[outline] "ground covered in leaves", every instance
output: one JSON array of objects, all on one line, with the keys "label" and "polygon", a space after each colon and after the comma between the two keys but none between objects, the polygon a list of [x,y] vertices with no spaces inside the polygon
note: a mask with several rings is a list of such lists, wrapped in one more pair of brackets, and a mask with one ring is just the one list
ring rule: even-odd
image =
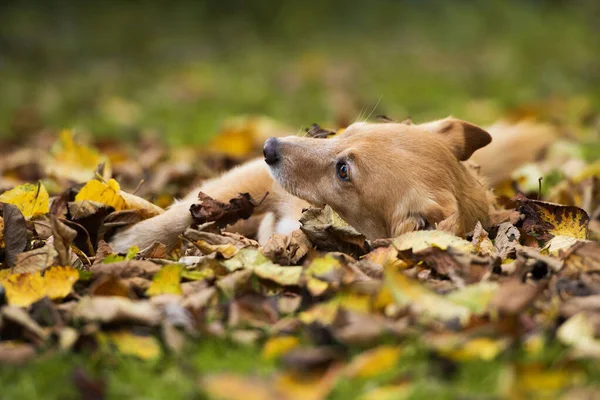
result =
[{"label": "ground covered in leaves", "polygon": [[262,141],[281,126],[265,118],[249,118],[229,124],[207,149],[163,147],[150,137],[131,145],[106,140],[84,145],[69,131],[40,133],[31,142],[7,146],[0,164],[0,295],[0,385],[3,398],[105,398],[345,399],[454,398],[595,398],[600,380],[600,183],[600,164],[575,139],[598,140],[592,123],[556,142],[539,162],[525,166],[496,189],[501,203],[512,212],[510,220],[485,230],[479,225],[464,239],[439,231],[412,232],[393,239],[369,242],[328,208],[306,210],[301,228],[290,237],[275,236],[262,248],[253,240],[221,229],[238,218],[248,216],[257,200],[240,196],[230,209],[202,194],[191,211],[197,223],[183,234],[173,250],[158,242],[146,249],[131,248],[126,254],[116,254],[107,243],[114,231],[163,212],[164,206],[202,180],[258,152]]}]

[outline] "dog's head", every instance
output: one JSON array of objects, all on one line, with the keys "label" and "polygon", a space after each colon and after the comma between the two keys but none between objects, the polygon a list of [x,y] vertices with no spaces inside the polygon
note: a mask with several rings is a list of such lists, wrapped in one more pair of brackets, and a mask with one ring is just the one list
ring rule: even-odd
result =
[{"label": "dog's head", "polygon": [[290,193],[318,206],[328,204],[345,220],[370,239],[395,236],[408,231],[441,225],[446,229],[461,234],[473,228],[477,220],[485,220],[488,211],[485,189],[461,162],[467,160],[474,151],[490,143],[492,137],[481,128],[457,119],[449,118],[420,125],[404,123],[356,123],[348,127],[343,134],[327,139],[319,139],[298,137],[269,138],[264,145],[265,159],[275,180]]}]

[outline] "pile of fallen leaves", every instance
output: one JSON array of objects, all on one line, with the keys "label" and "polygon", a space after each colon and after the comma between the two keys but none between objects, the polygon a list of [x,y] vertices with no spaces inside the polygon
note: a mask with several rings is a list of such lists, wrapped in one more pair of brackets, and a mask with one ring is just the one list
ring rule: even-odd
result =
[{"label": "pile of fallen leaves", "polygon": [[[369,242],[328,208],[307,210],[302,217],[302,228],[289,237],[274,235],[263,248],[251,239],[221,229],[239,217],[247,217],[257,200],[242,196],[237,199],[235,212],[205,195],[191,211],[198,222],[184,233],[173,250],[158,242],[145,249],[130,248],[127,254],[115,254],[106,241],[117,230],[163,212],[163,208],[193,185],[259,149],[266,128],[245,124],[241,133],[233,127],[213,142],[212,150],[226,150],[228,141],[236,143],[228,157],[199,149],[166,149],[144,137],[131,149],[115,142],[97,142],[99,150],[77,143],[70,131],[62,132],[49,153],[42,147],[55,139],[51,134],[41,135],[37,145],[13,148],[0,161],[0,363],[21,363],[39,356],[59,352],[119,353],[144,360],[159,360],[167,353],[178,353],[190,342],[214,339],[261,347],[263,360],[276,360],[280,368],[268,377],[215,373],[200,377],[198,390],[217,398],[324,399],[340,379],[376,379],[360,396],[366,399],[410,397],[413,389],[410,370],[389,375],[398,364],[411,363],[404,344],[417,342],[431,355],[431,364],[445,367],[464,362],[503,359],[507,368],[491,397],[555,396],[561,393],[577,398],[593,397],[595,383],[585,367],[585,360],[600,360],[600,214],[600,164],[581,163],[579,170],[544,192],[547,200],[562,201],[564,205],[537,200],[521,176],[497,191],[507,207],[514,209],[512,220],[484,230],[480,225],[465,239],[440,231],[417,231],[392,239]],[[563,349],[550,366],[534,360],[554,344]]]}]

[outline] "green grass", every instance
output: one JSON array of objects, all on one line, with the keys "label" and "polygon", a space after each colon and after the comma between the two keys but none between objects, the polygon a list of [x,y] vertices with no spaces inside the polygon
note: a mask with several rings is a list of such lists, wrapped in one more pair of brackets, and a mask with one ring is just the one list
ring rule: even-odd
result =
[{"label": "green grass", "polygon": [[0,67],[0,137],[14,137],[42,128],[76,127],[100,136],[129,137],[141,130],[156,130],[168,144],[201,143],[215,133],[224,119],[237,114],[267,114],[297,129],[316,121],[342,124],[370,114],[385,113],[395,117],[436,118],[450,114],[480,122],[489,122],[515,106],[553,99],[585,98],[591,110],[600,104],[600,57],[600,36],[594,16],[598,10],[597,2],[502,1],[470,2],[414,1],[395,2],[382,0],[374,2],[292,2],[174,3],[166,7],[157,2],[99,2],[93,7],[76,2],[48,2],[48,6],[28,7],[26,2],[4,5],[0,17],[0,42],[8,45]]}]

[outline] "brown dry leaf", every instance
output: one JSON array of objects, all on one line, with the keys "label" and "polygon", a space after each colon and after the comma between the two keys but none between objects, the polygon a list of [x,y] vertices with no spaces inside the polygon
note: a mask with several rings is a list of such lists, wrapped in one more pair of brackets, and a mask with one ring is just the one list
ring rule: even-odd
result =
[{"label": "brown dry leaf", "polygon": [[178,295],[182,294],[180,283],[181,275],[184,267],[180,264],[170,264],[163,267],[154,275],[152,283],[146,292],[147,296],[155,296],[165,294],[174,294]]},{"label": "brown dry leaf", "polygon": [[161,316],[161,312],[153,305],[148,301],[135,301],[121,297],[83,297],[73,310],[73,318],[92,322],[94,321],[102,323],[125,322],[134,322],[152,326],[156,325],[160,322]]},{"label": "brown dry leaf", "polygon": [[395,346],[384,345],[364,352],[354,357],[350,363],[346,367],[344,373],[350,378],[368,379],[385,373],[394,368],[397,364],[401,354],[401,349]]},{"label": "brown dry leaf", "polygon": [[7,365],[23,364],[32,359],[36,356],[36,352],[35,348],[30,344],[14,341],[5,340],[0,343],[0,364]]},{"label": "brown dry leaf", "polygon": [[562,343],[572,347],[576,356],[600,358],[600,339],[595,337],[594,326],[590,319],[588,314],[584,312],[579,312],[571,317],[561,325],[557,331],[557,336]]},{"label": "brown dry leaf", "polygon": [[42,271],[53,265],[55,265],[58,254],[53,245],[47,244],[40,248],[17,254],[15,261],[15,267],[10,271],[13,273],[24,273],[29,272]]},{"label": "brown dry leaf", "polygon": [[88,292],[90,296],[118,296],[127,298],[131,297],[131,293],[130,286],[123,280],[117,277],[105,275],[94,281],[94,282],[90,287]]},{"label": "brown dry leaf", "polygon": [[161,355],[161,348],[157,339],[153,336],[143,336],[134,334],[126,330],[122,330],[118,331],[113,331],[98,334],[110,343],[116,346],[119,352],[125,355],[133,356],[145,361],[157,360]]},{"label": "brown dry leaf", "polygon": [[274,384],[275,389],[279,395],[287,400],[321,400],[325,399],[334,386],[338,379],[343,369],[339,366],[332,366],[326,372],[322,374],[318,372],[309,373],[285,372],[276,376]]},{"label": "brown dry leaf", "polygon": [[3,209],[4,230],[3,233],[4,242],[5,262],[8,267],[13,267],[15,264],[16,256],[25,250],[28,244],[28,238],[26,222],[21,212],[17,206],[10,204],[4,204]]},{"label": "brown dry leaf", "polygon": [[577,277],[582,273],[592,272],[597,274],[600,270],[600,245],[595,242],[581,242],[569,249],[564,256],[564,267],[560,274],[570,277]]},{"label": "brown dry leaf", "polygon": [[526,233],[542,241],[547,241],[558,235],[573,237],[579,239],[587,239],[588,233],[589,216],[584,210],[574,206],[568,206],[529,199],[520,193],[514,198],[520,204],[520,212],[526,216],[523,222],[523,227]]},{"label": "brown dry leaf", "polygon": [[68,202],[68,209],[72,219],[75,220],[79,220],[84,218],[89,217],[101,212],[106,212],[106,210],[111,208],[105,204],[95,201],[86,200],[82,201]]},{"label": "brown dry leaf", "polygon": [[71,267],[64,267],[57,266],[46,269],[43,278],[39,271],[32,273],[13,274],[4,279],[1,283],[4,286],[9,304],[24,307],[26,307],[47,296],[52,300],[61,299],[67,296],[71,291],[74,284],[79,278],[79,272],[75,269]]},{"label": "brown dry leaf", "polygon": [[1,194],[0,197],[0,203],[3,203],[15,205],[21,212],[24,218],[28,220],[35,216],[47,214],[49,211],[49,196],[47,190],[41,182],[37,182],[39,183],[36,185],[29,183],[23,184]]},{"label": "brown dry leaf", "polygon": [[404,251],[411,250],[414,254],[431,247],[436,247],[445,250],[450,247],[460,251],[469,253],[474,251],[474,246],[469,242],[445,231],[431,230],[419,231],[409,232],[399,236],[394,239],[393,242],[394,247],[399,251]]},{"label": "brown dry leaf", "polygon": [[164,259],[168,257],[167,250],[167,246],[159,242],[154,242],[152,245],[138,253],[138,256],[143,258],[160,259]]},{"label": "brown dry leaf", "polygon": [[58,261],[60,265],[71,265],[71,256],[70,247],[77,234],[75,230],[70,228],[59,220],[55,215],[51,215],[51,221],[52,231],[54,239],[53,243],[58,255]]},{"label": "brown dry leaf", "polygon": [[494,244],[489,237],[488,232],[483,229],[481,222],[478,221],[474,230],[473,234],[472,243],[474,247],[476,252],[481,255],[493,257],[497,256],[498,252],[494,246]]},{"label": "brown dry leaf", "polygon": [[142,260],[125,260],[106,264],[99,263],[92,265],[90,269],[93,274],[93,277],[96,278],[105,275],[110,275],[122,278],[143,277],[150,278],[162,268],[157,264],[150,261]]},{"label": "brown dry leaf", "polygon": [[276,396],[271,386],[267,383],[256,378],[244,377],[227,373],[216,375],[210,375],[202,379],[201,384],[202,390],[211,398],[226,400],[275,400],[281,397]]},{"label": "brown dry leaf", "polygon": [[501,260],[505,260],[510,257],[514,257],[514,253],[520,246],[519,242],[521,234],[517,228],[513,226],[510,222],[506,222],[499,225],[498,230],[494,243],[497,253]]},{"label": "brown dry leaf", "polygon": [[44,344],[47,339],[48,339],[49,333],[44,329],[34,320],[31,317],[24,309],[14,306],[4,306],[0,311],[0,315],[2,318],[2,324],[0,327],[3,331],[11,329],[10,324],[23,330],[22,337],[31,342],[38,347]]},{"label": "brown dry leaf", "polygon": [[323,209],[317,208],[311,208],[305,211],[300,219],[301,229],[312,243],[318,248],[327,251],[338,251],[343,252],[355,257],[361,256],[369,251],[369,247],[365,237],[348,224],[327,205]]},{"label": "brown dry leaf", "polygon": [[199,203],[191,205],[190,209],[195,225],[201,225],[210,222],[215,222],[219,228],[223,228],[228,225],[231,225],[242,219],[248,219],[252,214],[257,205],[248,193],[240,193],[237,197],[230,199],[228,204],[223,203],[213,198],[202,192],[198,192]]},{"label": "brown dry leaf", "polygon": [[491,309],[495,310],[502,315],[517,315],[530,305],[542,292],[547,287],[547,281],[543,281],[535,285],[530,283],[523,283],[520,278],[517,277],[508,279],[501,284],[490,304]]},{"label": "brown dry leaf", "polygon": [[296,230],[289,236],[278,234],[274,234],[269,238],[262,251],[265,256],[274,262],[284,265],[295,265],[309,252],[312,247],[312,245],[307,236],[300,230]]}]

